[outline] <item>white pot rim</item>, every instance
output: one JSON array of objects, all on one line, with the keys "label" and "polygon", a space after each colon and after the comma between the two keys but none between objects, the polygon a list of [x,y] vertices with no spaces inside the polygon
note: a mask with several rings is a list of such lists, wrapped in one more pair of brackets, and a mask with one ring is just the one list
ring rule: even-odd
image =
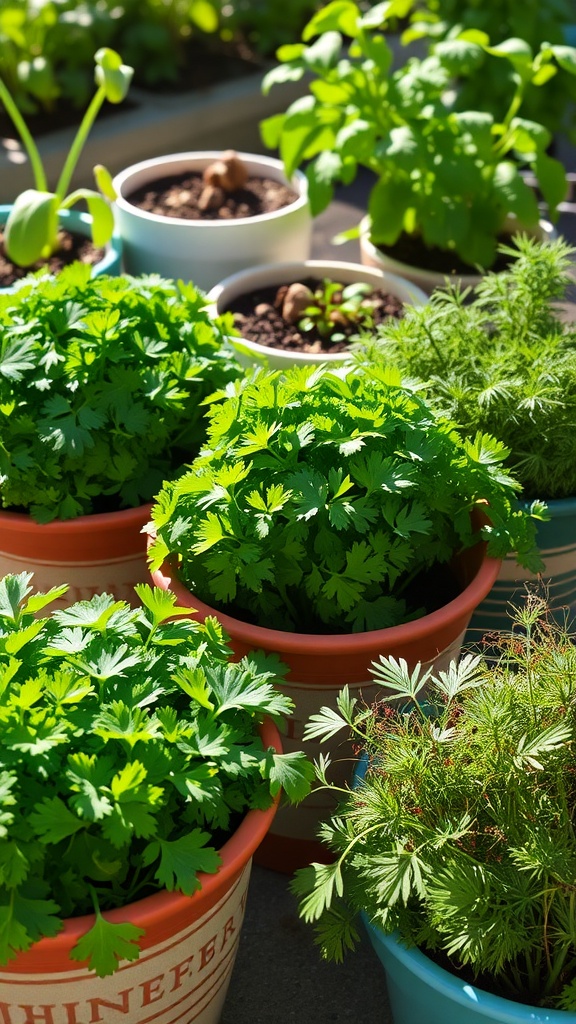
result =
[{"label": "white pot rim", "polygon": [[[217,316],[223,312],[223,307],[227,302],[256,287],[265,287],[293,283],[303,276],[320,279],[327,277],[338,279],[340,273],[346,278],[342,283],[347,284],[356,281],[364,281],[389,292],[404,302],[418,305],[427,303],[430,299],[419,287],[410,281],[390,272],[347,261],[313,259],[302,261],[292,261],[270,265],[259,265],[237,272],[222,280],[209,291],[208,298],[210,315]],[[336,362],[341,363],[346,355],[342,352],[323,352],[317,353],[301,352],[265,346],[241,337],[230,337],[229,342],[234,348],[246,350],[258,357],[265,359],[273,352],[283,355],[293,364]]]},{"label": "white pot rim", "polygon": [[278,210],[249,217],[225,220],[215,219],[192,220],[178,217],[167,217],[142,210],[125,198],[124,192],[155,180],[161,177],[190,170],[202,170],[213,161],[221,157],[223,150],[204,150],[170,154],[141,161],[126,168],[113,178],[113,186],[117,194],[115,205],[124,212],[152,223],[168,223],[193,227],[208,227],[212,230],[229,230],[235,227],[278,219],[308,205],[308,182],[303,172],[296,170],[290,182],[286,177],[282,161],[268,156],[237,151],[237,156],[246,163],[250,172],[255,175],[270,173],[277,180],[293,188],[297,193],[297,197],[293,202]]}]

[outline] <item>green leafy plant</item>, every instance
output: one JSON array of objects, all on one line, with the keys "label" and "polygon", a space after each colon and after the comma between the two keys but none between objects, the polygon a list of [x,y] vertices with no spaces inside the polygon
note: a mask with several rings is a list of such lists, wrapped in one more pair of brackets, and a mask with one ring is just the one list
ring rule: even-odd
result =
[{"label": "green leafy plant", "polygon": [[71,179],[82,149],[99,110],[105,100],[117,104],[125,98],[133,72],[115,51],[103,47],[95,55],[95,78],[98,87],[73,140],[54,192],[49,192],[47,178],[38,149],[26,124],[4,82],[0,78],[0,99],[18,132],[28,156],[35,181],[35,188],[26,190],[16,197],[5,226],[4,245],[9,259],[21,266],[33,266],[39,259],[49,257],[58,247],[58,218],[60,211],[68,209],[81,200],[85,201],[92,219],[91,228],[92,239],[95,245],[105,245],[112,235],[114,224],[113,214],[108,200],[116,198],[109,174],[101,164],[93,170],[100,191],[81,188],[67,194]]},{"label": "green leafy plant", "polygon": [[28,511],[40,522],[122,507],[134,507],[151,498],[165,480],[196,453],[204,437],[202,402],[241,372],[234,356],[223,347],[225,319],[213,321],[206,311],[206,297],[191,284],[169,282],[157,277],[90,277],[90,267],[76,263],[56,276],[29,275],[14,294],[0,295],[0,493],[2,507]]},{"label": "green leafy plant", "polygon": [[[405,44],[422,39],[428,39],[432,46],[448,43],[465,30],[479,30],[487,35],[492,45],[496,45],[511,37],[524,40],[535,53],[543,40],[558,46],[564,46],[566,29],[576,21],[573,0],[555,0],[549,3],[542,3],[538,0],[527,0],[521,4],[514,0],[416,0],[410,18],[411,23],[402,38]],[[524,101],[524,114],[528,119],[538,121],[553,133],[569,130],[569,109],[576,99],[576,79],[561,68],[543,91],[537,82],[527,86]],[[457,101],[460,109],[472,109],[488,110],[496,115],[509,92],[515,69],[487,53],[478,74],[461,82]]]},{"label": "green leafy plant", "polygon": [[[524,563],[538,566],[532,517],[515,509],[516,482],[502,469],[506,449],[487,434],[462,442],[451,422],[436,415],[411,386],[402,385],[399,373],[368,363],[331,372],[326,368],[293,368],[283,374],[260,371],[229,386],[226,400],[210,408],[206,447],[183,475],[163,487],[151,512],[156,538],[150,550],[153,568],[172,556],[179,576],[200,599],[264,625],[303,632],[352,632],[392,625],[422,612],[420,594],[417,609],[410,605],[406,592],[416,574],[450,560],[454,553],[477,542],[480,535],[469,513],[488,502],[491,524],[481,530],[497,557],[515,549]],[[531,514],[543,515],[543,508],[536,502]]]},{"label": "green leafy plant", "polygon": [[294,884],[303,918],[314,923],[324,955],[339,960],[358,938],[354,917],[360,910],[387,934],[397,930],[402,943],[418,946],[482,988],[533,1005],[576,1011],[576,967],[574,887],[576,852],[573,823],[576,722],[576,649],[565,630],[557,630],[546,620],[544,602],[531,594],[523,608],[517,609],[511,633],[498,637],[499,654],[489,665],[470,655],[433,677],[418,666],[411,674],[403,661],[383,658],[374,663],[373,677],[383,685],[382,698],[368,708],[342,690],[337,711],[323,708],[306,726],[305,739],[323,740],[345,728],[366,755],[366,772],[353,791],[331,786],[329,760],[324,756],[315,764],[319,786],[335,793],[341,804],[320,833],[335,858],[331,865],[314,864],[297,873]]},{"label": "green leafy plant", "polygon": [[249,809],[269,807],[282,788],[290,800],[299,801],[308,793],[311,768],[302,753],[280,754],[263,746],[258,729],[265,715],[278,722],[291,711],[291,700],[274,689],[273,682],[285,669],[278,660],[258,653],[231,665],[231,652],[215,618],[202,624],[180,617],[174,595],[144,585],[136,587],[142,606],[136,610],[103,594],[41,619],[38,614],[67,587],[54,588],[47,594],[31,594],[31,573],[0,579],[0,717],[3,739],[0,755],[1,855],[5,867],[0,884],[1,916],[0,961],[2,965],[43,937],[59,933],[64,918],[97,912],[94,924],[80,937],[70,956],[85,961],[101,976],[114,972],[120,960],[137,960],[142,929],[105,920],[102,911],[126,905],[163,888],[191,895],[200,887],[198,872],[217,872],[220,862],[218,849]]},{"label": "green leafy plant", "polygon": [[[278,147],[289,177],[305,161],[313,213],[319,213],[332,200],[335,182],[352,183],[360,165],[375,175],[368,201],[370,236],[375,245],[392,246],[405,236],[419,240],[424,255],[426,249],[452,251],[468,266],[489,268],[495,259],[497,243],[511,215],[526,229],[536,229],[540,215],[536,195],[521,175],[521,166],[529,169],[538,182],[552,220],[566,195],[567,185],[563,165],[546,152],[552,137],[545,127],[522,116],[523,98],[528,85],[535,84],[545,95],[546,85],[559,68],[576,75],[576,49],[561,45],[543,43],[535,54],[523,39],[507,39],[492,48],[486,35],[477,30],[464,31],[435,48],[435,52],[421,61],[413,57],[395,71],[384,30],[390,18],[408,13],[410,0],[379,3],[364,14],[353,0],[334,0],[314,15],[302,33],[303,42],[279,48],[280,64],[265,76],[264,89],[267,93],[274,83],[297,80],[311,74],[309,94],[295,101],[285,113],[272,116],[261,123],[262,138],[269,147]],[[512,69],[511,88],[496,117],[487,111],[457,109],[454,81],[477,75],[487,52]]]},{"label": "green leafy plant", "polygon": [[428,398],[456,422],[463,436],[474,437],[477,431],[489,431],[509,449],[505,464],[522,485],[525,498],[555,499],[576,495],[576,439],[573,425],[576,400],[576,328],[563,317],[559,301],[564,297],[570,280],[572,250],[562,239],[545,245],[528,238],[516,237],[514,247],[501,250],[513,257],[507,272],[487,275],[472,295],[456,286],[434,292],[428,307],[407,309],[404,320],[387,323],[378,329],[378,341],[366,349],[366,356],[396,365],[403,374],[426,381]]}]

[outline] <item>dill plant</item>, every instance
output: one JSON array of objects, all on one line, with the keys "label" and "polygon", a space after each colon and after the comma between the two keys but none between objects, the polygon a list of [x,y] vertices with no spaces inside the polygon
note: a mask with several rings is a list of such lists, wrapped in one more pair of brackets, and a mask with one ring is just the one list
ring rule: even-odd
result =
[{"label": "dill plant", "polygon": [[530,594],[523,608],[516,609],[512,631],[500,635],[499,656],[489,665],[470,655],[433,678],[419,666],[410,674],[404,661],[381,658],[372,671],[388,695],[367,708],[343,690],[338,699],[339,712],[325,708],[311,717],[303,738],[319,740],[346,729],[368,758],[365,775],[352,790],[330,785],[330,760],[322,756],[315,765],[319,784],[340,796],[338,811],[321,828],[321,837],[336,857],[332,864],[314,864],[297,872],[292,885],[299,898],[301,915],[315,927],[324,956],[338,960],[359,939],[354,919],[360,911],[386,933],[397,932],[403,944],[414,945],[493,993],[532,1005],[576,1011],[576,842],[574,834],[576,707],[576,650],[569,635],[546,620],[544,602]]},{"label": "dill plant", "polygon": [[434,292],[427,307],[407,307],[404,319],[380,326],[375,344],[369,343],[365,355],[396,365],[403,373],[427,382],[427,398],[456,423],[463,437],[473,437],[477,431],[489,431],[509,449],[505,465],[521,483],[524,498],[550,500],[576,495],[576,326],[563,319],[561,303],[569,284],[572,250],[563,240],[543,243],[517,235],[511,247],[502,246],[500,251],[514,258],[506,272],[487,274],[473,294],[454,285]]}]

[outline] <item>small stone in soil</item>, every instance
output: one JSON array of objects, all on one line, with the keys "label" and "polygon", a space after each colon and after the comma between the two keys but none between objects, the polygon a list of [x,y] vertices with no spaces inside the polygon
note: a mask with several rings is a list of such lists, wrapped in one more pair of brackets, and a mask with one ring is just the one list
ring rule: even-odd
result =
[{"label": "small stone in soil", "polygon": [[[296,330],[293,324],[282,317],[282,304],[291,286],[283,285],[259,289],[235,298],[227,307],[234,315],[235,325],[244,338],[263,346],[289,351],[297,351],[315,354],[345,352],[352,341],[356,341],[359,333],[357,325],[349,323],[346,328],[338,324],[338,333],[348,335],[344,340],[332,343],[315,329],[304,333]],[[375,327],[391,318],[401,318],[405,307],[400,299],[381,290],[376,289],[365,298],[379,301],[374,310]],[[314,291],[319,283],[317,279],[307,279],[299,283]]]},{"label": "small stone in soil", "polygon": [[242,219],[276,211],[296,201],[298,196],[295,190],[276,180],[254,176],[249,178],[244,186],[231,193],[224,193],[223,198],[217,209],[211,203],[207,208],[200,204],[201,197],[206,188],[201,172],[192,172],[162,177],[132,192],[127,198],[130,203],[146,212],[161,216],[191,220]]}]

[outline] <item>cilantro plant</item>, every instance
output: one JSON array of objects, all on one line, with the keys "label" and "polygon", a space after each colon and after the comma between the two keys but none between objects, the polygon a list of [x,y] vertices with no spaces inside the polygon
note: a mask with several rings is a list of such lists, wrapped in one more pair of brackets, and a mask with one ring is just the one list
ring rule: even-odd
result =
[{"label": "cilantro plant", "polygon": [[[547,153],[552,134],[541,124],[524,118],[522,104],[528,85],[538,86],[544,98],[547,84],[560,68],[576,76],[576,48],[543,43],[535,53],[523,39],[507,39],[492,48],[486,35],[476,30],[464,31],[436,46],[433,54],[420,61],[414,57],[393,72],[391,51],[384,32],[390,19],[408,13],[410,0],[378,3],[363,14],[355,0],[334,0],[315,14],[302,33],[303,42],[279,48],[280,64],[265,76],[264,89],[267,93],[274,83],[297,80],[310,74],[309,94],[295,101],[286,111],[261,122],[264,144],[279,149],[288,177],[305,162],[313,213],[318,214],[332,200],[335,182],[352,183],[360,165],[375,175],[368,201],[371,240],[377,245],[392,246],[406,234],[420,241],[425,249],[453,250],[465,264],[487,268],[493,263],[499,238],[511,214],[527,229],[537,228],[539,217],[537,198],[520,173],[522,166],[529,169],[537,180],[552,220],[568,189],[563,165]],[[486,111],[457,109],[458,82],[478,73],[487,52],[511,68],[510,88],[496,115]]]},{"label": "cilantro plant", "polygon": [[506,272],[487,275],[472,296],[456,287],[435,291],[427,308],[409,308],[403,320],[381,326],[377,343],[369,348],[368,356],[398,366],[403,374],[426,380],[428,398],[457,423],[463,436],[473,438],[477,431],[489,431],[509,449],[505,464],[522,485],[524,496],[529,499],[538,496],[548,500],[576,495],[576,435],[574,429],[574,410],[576,406],[576,327],[564,319],[559,304],[569,285],[572,251],[563,240],[545,244],[517,236],[514,248],[503,248],[502,252],[515,256]]},{"label": "cilantro plant", "polygon": [[517,485],[502,467],[507,449],[487,434],[462,442],[450,421],[435,414],[412,387],[402,384],[399,374],[373,363],[339,368],[293,368],[283,374],[260,371],[229,386],[226,400],[211,407],[206,447],[182,476],[164,486],[151,513],[157,536],[150,553],[153,568],[173,557],[180,578],[201,600],[263,625],[303,632],[357,632],[396,624],[416,614],[405,593],[415,577],[480,539],[469,514],[487,501],[491,524],[481,531],[497,557],[516,549],[523,564],[538,567],[532,518],[514,507]]},{"label": "cilantro plant", "polygon": [[366,774],[353,791],[331,785],[330,760],[323,755],[315,765],[319,787],[332,792],[341,803],[333,817],[322,825],[321,837],[335,857],[333,864],[314,864],[298,872],[293,883],[304,919],[314,923],[324,955],[339,960],[358,940],[355,918],[360,910],[386,934],[398,930],[401,942],[431,953],[438,962],[486,990],[531,1005],[576,1011],[576,964],[574,882],[576,873],[574,744],[576,737],[576,651],[570,635],[549,625],[542,602],[532,595],[517,613],[511,632],[498,637],[499,656],[489,665],[469,655],[434,678],[418,666],[411,674],[403,660],[384,659],[374,663],[373,677],[385,688],[376,704],[366,708],[344,689],[338,699],[339,713],[327,708],[310,718],[304,739],[326,740],[344,728],[367,755]]},{"label": "cilantro plant", "polygon": [[95,913],[94,921],[70,953],[102,976],[113,973],[120,960],[137,960],[142,929],[128,923],[112,924],[101,913],[164,889],[191,895],[200,887],[198,872],[216,873],[220,864],[219,848],[249,809],[269,807],[282,788],[290,800],[300,801],[309,791],[311,768],[302,753],[282,754],[263,747],[258,727],[266,715],[279,723],[291,710],[291,700],[274,689],[274,679],[285,670],[281,663],[260,653],[233,664],[221,628],[214,618],[201,625],[186,618],[171,619],[179,612],[174,595],[144,585],[136,587],[142,606],[137,610],[104,594],[39,619],[38,614],[67,587],[56,588],[47,594],[31,594],[30,573],[0,579],[0,720],[3,738],[0,753],[0,858],[2,862],[0,960],[3,966],[42,937],[58,934],[65,918]]},{"label": "cilantro plant", "polygon": [[58,247],[58,214],[84,199],[92,219],[91,229],[93,244],[100,246],[106,244],[112,236],[114,224],[113,214],[108,200],[115,198],[109,173],[100,165],[94,169],[98,191],[81,188],[67,194],[73,174],[84,144],[99,110],[105,100],[117,105],[126,97],[134,69],[123,64],[120,55],[109,48],[102,48],[95,53],[95,77],[98,88],[85,114],[70,148],[54,192],[49,192],[47,178],[38,149],[24,120],[5,83],[0,78],[0,100],[19,134],[29,159],[35,182],[35,188],[25,190],[16,197],[6,223],[4,234],[4,246],[8,257],[15,264],[26,267],[35,264],[39,259],[49,257]]},{"label": "cilantro plant", "polygon": [[241,371],[233,356],[222,347],[224,321],[215,322],[206,314],[206,297],[191,284],[169,282],[157,277],[90,277],[90,267],[77,263],[53,278],[40,275],[27,277],[16,293],[0,295],[0,496],[3,507],[19,511],[28,510],[38,522],[142,504],[153,496],[164,480],[196,452],[203,438],[203,401]]}]

